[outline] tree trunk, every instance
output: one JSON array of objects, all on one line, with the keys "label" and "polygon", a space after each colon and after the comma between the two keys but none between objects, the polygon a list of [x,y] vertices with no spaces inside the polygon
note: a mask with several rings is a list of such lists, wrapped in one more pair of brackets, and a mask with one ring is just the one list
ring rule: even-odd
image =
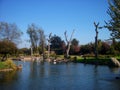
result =
[{"label": "tree trunk", "polygon": [[7,59],[7,54],[4,54],[1,60],[2,61],[8,60]]},{"label": "tree trunk", "polygon": [[98,56],[98,34],[96,34],[95,41],[95,57],[97,60]]},{"label": "tree trunk", "polygon": [[69,58],[69,54],[70,48],[70,44],[69,42],[66,52],[66,58]]},{"label": "tree trunk", "polygon": [[50,55],[50,45],[48,41],[48,59]]},{"label": "tree trunk", "polygon": [[70,40],[68,40],[67,35],[67,31],[64,32],[66,33],[64,33],[67,44],[66,55],[66,56],[64,57],[69,58],[69,54],[71,43],[72,38],[75,30],[74,29],[71,35]]},{"label": "tree trunk", "polygon": [[51,37],[52,33],[49,34],[48,45],[48,59],[50,55],[50,47]]},{"label": "tree trunk", "polygon": [[43,61],[45,61],[45,56],[44,45],[44,39],[42,42],[42,49],[43,57]]},{"label": "tree trunk", "polygon": [[95,30],[96,34],[95,39],[95,58],[98,59],[98,30],[99,26],[98,28],[99,24],[98,22],[97,25],[94,21]]}]

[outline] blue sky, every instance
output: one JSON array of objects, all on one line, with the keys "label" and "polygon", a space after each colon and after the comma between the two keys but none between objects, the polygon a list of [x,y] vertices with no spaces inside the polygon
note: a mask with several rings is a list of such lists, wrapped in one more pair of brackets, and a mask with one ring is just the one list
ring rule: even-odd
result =
[{"label": "blue sky", "polygon": [[[29,24],[34,23],[38,26],[44,30],[46,36],[50,34],[48,33],[52,32],[53,36],[55,34],[59,36],[64,40],[64,31],[67,30],[69,38],[72,31],[74,28],[75,30],[75,32],[73,38],[75,38],[80,41],[79,42],[80,45],[89,43],[90,42],[94,42],[95,32],[95,28],[93,22],[99,22],[100,24],[100,26],[102,26],[106,23],[103,22],[106,21],[110,19],[110,18],[106,12],[108,8],[108,4],[107,0],[0,0],[0,21],[4,21],[10,23],[16,23],[20,30],[24,33],[22,37],[22,43],[19,44],[19,47],[29,47],[29,43],[25,41],[29,39],[28,35],[26,33],[27,28]],[[101,29],[103,30],[99,30],[99,39],[105,40],[109,38],[110,36],[109,31],[106,29]]]}]

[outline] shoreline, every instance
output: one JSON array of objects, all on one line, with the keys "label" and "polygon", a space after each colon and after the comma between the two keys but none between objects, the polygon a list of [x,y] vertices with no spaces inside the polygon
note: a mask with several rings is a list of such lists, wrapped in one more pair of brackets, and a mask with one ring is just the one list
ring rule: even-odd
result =
[{"label": "shoreline", "polygon": [[[105,59],[101,59],[99,58],[96,60],[96,59],[87,59],[87,58],[84,59],[84,58],[83,59],[79,59],[79,58],[73,58],[74,59],[68,60],[68,59],[63,59],[63,58],[56,58],[56,59],[55,58],[47,59],[45,61],[50,62],[50,63],[54,63],[55,62],[55,63],[68,63],[68,62],[73,62],[73,63],[83,63],[83,64],[91,64],[91,65],[106,65],[106,66],[112,66],[113,68],[114,66],[116,67],[116,66],[111,64],[111,58],[105,58]],[[17,60],[23,61],[24,63],[25,61],[30,61],[31,62],[31,61],[42,62],[43,60],[42,57],[31,57],[32,56],[20,57],[20,58],[12,59],[12,60],[16,60],[17,61]],[[119,60],[118,60],[119,61]],[[118,67],[118,66],[117,67]]]}]

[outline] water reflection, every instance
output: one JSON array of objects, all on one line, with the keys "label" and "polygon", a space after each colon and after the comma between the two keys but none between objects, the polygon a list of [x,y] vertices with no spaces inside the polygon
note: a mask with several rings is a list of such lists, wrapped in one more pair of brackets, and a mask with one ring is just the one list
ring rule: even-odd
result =
[{"label": "water reflection", "polygon": [[56,65],[48,63],[26,62],[17,62],[18,64],[22,64],[23,66],[23,67],[22,71],[16,71],[18,72],[12,71],[14,72],[9,72],[3,73],[5,72],[0,72],[0,90],[10,90],[8,89],[15,90],[49,90],[47,89],[54,90],[78,90],[82,89],[87,90],[120,90],[120,85],[119,87],[120,82],[119,78],[117,81],[115,78],[116,75],[120,75],[120,68],[110,68],[106,66],[102,66],[86,65],[78,63],[60,64],[56,64]]},{"label": "water reflection", "polygon": [[116,74],[120,74],[120,68],[115,67],[113,68],[114,67],[109,67],[110,71]]},{"label": "water reflection", "polygon": [[11,71],[9,72],[2,72],[2,75],[0,72],[0,83],[11,83],[14,79],[18,78],[14,76],[18,76],[17,75],[16,71]]}]

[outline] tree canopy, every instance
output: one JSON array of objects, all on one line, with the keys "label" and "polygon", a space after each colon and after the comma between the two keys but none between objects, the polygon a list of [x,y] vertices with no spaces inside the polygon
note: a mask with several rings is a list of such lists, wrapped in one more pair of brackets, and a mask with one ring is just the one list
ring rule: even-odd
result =
[{"label": "tree canopy", "polygon": [[73,55],[79,54],[80,49],[79,42],[78,40],[74,38],[71,42],[70,54],[75,54]]},{"label": "tree canopy", "polygon": [[65,42],[58,36],[55,35],[51,37],[51,45],[50,46],[52,51],[55,51],[56,54],[63,54],[65,52],[63,50]]},{"label": "tree canopy", "polygon": [[106,26],[104,27],[106,27],[111,31],[111,35],[112,37],[120,40],[120,0],[108,0],[109,6],[109,8],[107,12],[108,14],[111,18],[110,20],[106,22]]},{"label": "tree canopy", "polygon": [[[44,31],[40,28],[34,24],[32,24],[28,26],[27,33],[29,35],[31,46],[33,49],[33,53],[39,53],[37,52],[41,53],[44,53],[45,43],[46,38],[45,40],[45,38]],[[38,50],[39,50],[39,51],[38,52]]]},{"label": "tree canopy", "polygon": [[20,35],[21,37],[22,33],[19,28],[18,28],[16,24],[13,24],[5,22],[0,22],[0,40],[8,40],[17,44],[20,40]]},{"label": "tree canopy", "polygon": [[11,55],[16,54],[17,50],[17,45],[20,40],[20,35],[21,37],[22,33],[18,28],[16,24],[12,24],[5,22],[0,22],[0,55],[2,55],[1,58],[2,62],[3,61],[7,59],[7,55],[10,54]]},{"label": "tree canopy", "polygon": [[14,55],[12,54],[16,54],[17,50],[16,44],[12,42],[7,40],[2,40],[4,41],[0,41],[0,53],[2,56],[1,60],[3,61],[7,59],[7,54]]}]

